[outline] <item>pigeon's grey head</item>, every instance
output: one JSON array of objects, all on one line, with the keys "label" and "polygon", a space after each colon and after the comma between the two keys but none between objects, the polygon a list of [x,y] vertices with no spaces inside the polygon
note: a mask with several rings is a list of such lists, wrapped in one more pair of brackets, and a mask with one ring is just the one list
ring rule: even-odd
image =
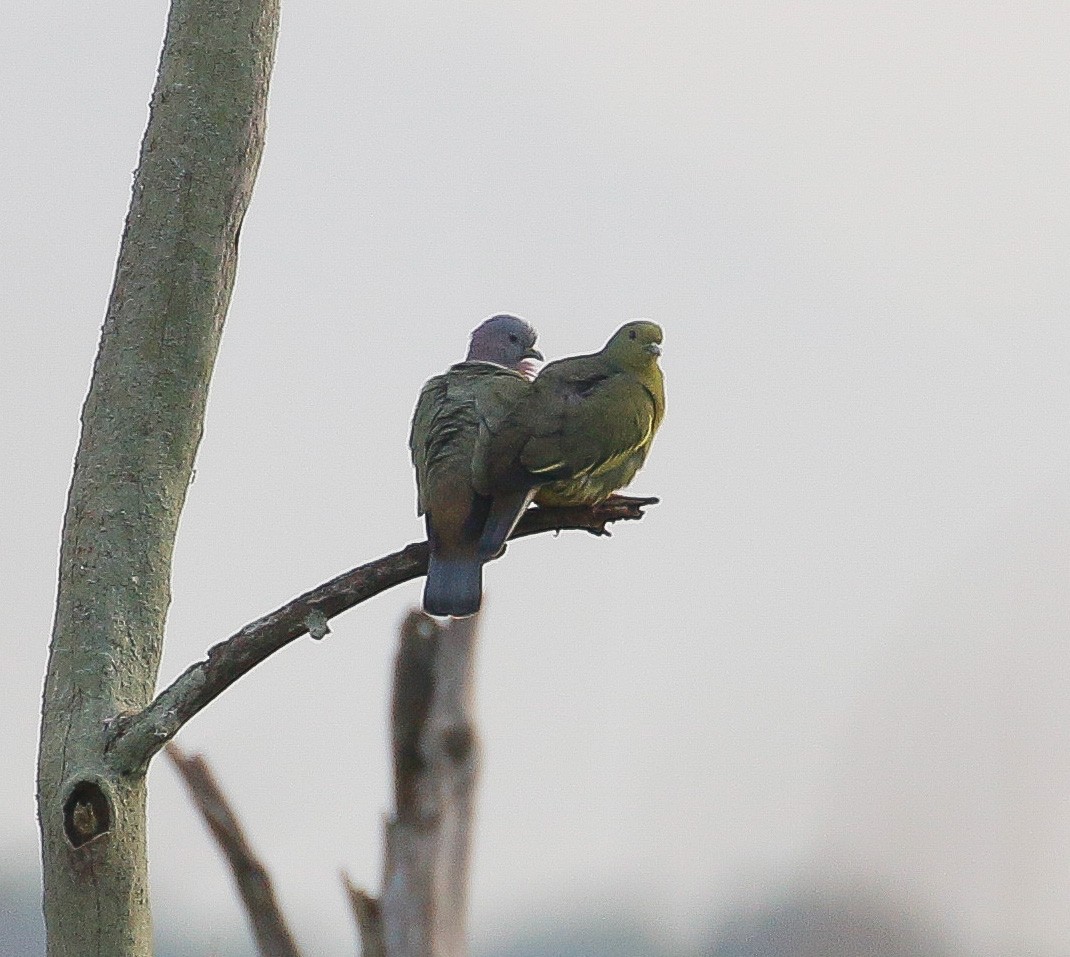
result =
[{"label": "pigeon's grey head", "polygon": [[544,358],[535,347],[537,334],[532,325],[520,317],[508,314],[498,314],[487,319],[472,332],[467,360],[490,362],[513,369],[530,378],[534,377],[538,363]]}]

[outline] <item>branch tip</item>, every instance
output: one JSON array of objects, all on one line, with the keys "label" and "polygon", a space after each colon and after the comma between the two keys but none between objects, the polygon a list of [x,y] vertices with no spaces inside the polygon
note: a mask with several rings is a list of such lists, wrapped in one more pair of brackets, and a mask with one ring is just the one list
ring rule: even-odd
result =
[{"label": "branch tip", "polygon": [[379,900],[354,884],[347,873],[343,871],[340,876],[349,902],[352,915],[357,927],[360,940],[362,957],[385,957],[386,952],[383,933],[381,907]]}]

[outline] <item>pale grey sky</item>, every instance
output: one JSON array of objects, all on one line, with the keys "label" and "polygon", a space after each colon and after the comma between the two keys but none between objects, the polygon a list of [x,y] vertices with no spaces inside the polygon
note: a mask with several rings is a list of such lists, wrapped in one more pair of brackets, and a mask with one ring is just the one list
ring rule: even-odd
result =
[{"label": "pale grey sky", "polygon": [[[668,418],[635,489],[664,501],[607,542],[576,534],[521,542],[489,569],[479,701],[486,747],[473,899],[476,930],[487,936],[546,912],[634,907],[669,937],[695,934],[712,911],[816,871],[883,878],[938,916],[955,942],[993,948],[1021,940],[1045,954],[1068,946],[1069,840],[1066,761],[1048,764],[1037,740],[1066,743],[1070,560],[1068,289],[1070,285],[1070,19],[1063,4],[591,2],[325,3],[284,5],[263,169],[243,232],[238,281],[213,385],[204,442],[181,530],[163,681],[240,625],[326,578],[420,537],[406,445],[409,414],[422,381],[462,355],[470,329],[491,311],[514,310],[535,323],[547,357],[596,349],[623,320],[647,315],[664,325]],[[0,585],[5,609],[0,847],[13,867],[37,867],[32,795],[34,741],[65,491],[162,36],[166,5],[102,0],[82,10],[49,1],[7,12],[0,36],[0,137],[5,472]],[[250,675],[185,730],[180,742],[212,759],[271,866],[302,940],[348,946],[350,931],[335,875],[341,866],[374,887],[388,790],[384,722],[394,627],[420,592],[415,582],[344,615],[324,643],[299,642]],[[159,922],[240,920],[227,875],[169,768],[152,770],[152,871]],[[1023,833],[1051,835],[1034,856]]]}]

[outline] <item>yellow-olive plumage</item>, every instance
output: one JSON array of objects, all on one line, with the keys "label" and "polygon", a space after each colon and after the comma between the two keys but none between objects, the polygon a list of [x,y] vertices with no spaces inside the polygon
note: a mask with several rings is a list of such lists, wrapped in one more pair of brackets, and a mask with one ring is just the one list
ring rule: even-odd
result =
[{"label": "yellow-olive plumage", "polygon": [[[541,505],[586,505],[598,503],[629,483],[644,463],[665,411],[663,376],[658,361],[663,330],[653,322],[635,321],[621,327],[600,352],[547,363],[529,390],[480,452],[488,458],[478,466],[495,489],[528,490]],[[487,527],[481,548],[491,555],[505,542],[500,529]]]}]

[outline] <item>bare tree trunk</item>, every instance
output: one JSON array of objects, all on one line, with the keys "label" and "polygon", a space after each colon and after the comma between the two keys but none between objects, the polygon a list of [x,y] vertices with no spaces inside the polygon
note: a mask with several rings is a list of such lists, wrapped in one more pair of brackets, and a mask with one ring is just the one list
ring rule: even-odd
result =
[{"label": "bare tree trunk", "polygon": [[106,749],[108,727],[120,713],[142,710],[153,696],[170,593],[171,558],[176,531],[201,434],[208,387],[234,279],[238,233],[251,194],[263,143],[267,91],[278,23],[278,0],[174,0],[111,296],[82,421],[82,431],[64,524],[57,603],[43,707],[38,773],[38,810],[42,834],[44,904],[50,957],[148,957],[153,951],[147,880],[144,765],[126,773],[115,767]]},{"label": "bare tree trunk", "polygon": [[383,887],[380,904],[383,951],[388,957],[463,957],[467,952],[467,896],[475,781],[478,767],[478,748],[472,706],[477,618],[455,619],[442,625],[420,612],[412,612],[403,626],[396,665],[393,707],[393,742],[395,773],[395,816],[387,823]]}]

